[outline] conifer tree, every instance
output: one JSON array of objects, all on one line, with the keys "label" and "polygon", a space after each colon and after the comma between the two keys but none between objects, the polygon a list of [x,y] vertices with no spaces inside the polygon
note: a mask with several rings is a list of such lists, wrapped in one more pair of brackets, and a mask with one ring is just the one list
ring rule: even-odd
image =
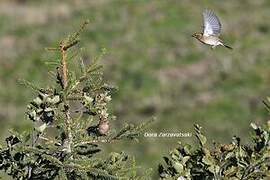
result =
[{"label": "conifer tree", "polygon": [[80,29],[61,41],[58,47],[46,48],[57,55],[55,71],[50,73],[54,82],[47,88],[36,87],[27,81],[20,81],[27,86],[35,90],[38,96],[29,103],[26,112],[28,119],[32,121],[33,126],[33,130],[22,133],[12,131],[10,136],[6,138],[6,142],[0,147],[0,169],[4,171],[14,179],[91,179],[137,179],[142,178],[137,175],[137,168],[134,158],[123,152],[112,152],[105,157],[99,155],[102,149],[99,144],[110,143],[125,139],[136,139],[150,121],[137,125],[129,124],[123,125],[122,129],[118,131],[110,128],[110,122],[114,117],[108,111],[108,104],[111,100],[111,95],[115,88],[105,83],[102,74],[102,67],[98,61],[102,56],[103,53],[87,65],[83,59],[77,58],[81,50],[77,47],[80,41],[79,36],[89,22],[87,21],[81,25]]}]

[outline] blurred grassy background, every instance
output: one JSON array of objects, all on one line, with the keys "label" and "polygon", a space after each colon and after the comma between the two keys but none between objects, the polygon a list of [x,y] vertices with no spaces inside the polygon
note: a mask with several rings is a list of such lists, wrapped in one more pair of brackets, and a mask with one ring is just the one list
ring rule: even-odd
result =
[{"label": "blurred grassy background", "polygon": [[[154,116],[157,120],[148,132],[193,132],[193,123],[198,123],[203,126],[207,136],[216,141],[229,142],[232,135],[242,136],[245,142],[249,133],[249,125],[251,121],[262,123],[268,118],[261,100],[269,94],[270,72],[269,48],[270,36],[270,23],[267,19],[270,11],[270,2],[266,0],[233,0],[221,1],[207,0],[203,1],[187,0],[154,0],[150,1],[142,0],[126,0],[122,1],[108,0],[89,1],[79,0],[61,1],[52,0],[40,1],[28,0],[6,1],[1,0],[0,5],[0,109],[1,137],[5,137],[8,128],[24,129],[30,126],[24,115],[26,104],[36,95],[29,89],[24,88],[16,82],[18,78],[27,79],[35,84],[45,86],[50,84],[47,72],[48,68],[44,63],[49,57],[43,47],[55,45],[60,39],[77,28],[84,19],[90,19],[91,23],[81,38],[89,59],[99,54],[104,46],[108,51],[102,62],[105,66],[105,78],[119,88],[118,92],[114,94],[111,108],[118,119],[113,125],[117,128],[123,121],[132,122],[139,122]],[[156,168],[162,156],[175,146],[177,141],[192,142],[192,138],[144,138],[138,143],[126,142],[110,146],[108,150],[127,151],[135,155],[139,165]],[[215,11],[220,18],[223,26],[223,39],[235,49],[231,51],[224,48],[218,48],[214,50],[197,42],[191,38],[191,34],[201,30],[201,13],[206,7]]]}]

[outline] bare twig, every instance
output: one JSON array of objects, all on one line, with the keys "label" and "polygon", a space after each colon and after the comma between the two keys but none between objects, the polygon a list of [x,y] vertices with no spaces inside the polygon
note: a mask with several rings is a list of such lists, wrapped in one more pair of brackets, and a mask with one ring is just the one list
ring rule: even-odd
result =
[{"label": "bare twig", "polygon": [[61,61],[62,75],[63,87],[65,90],[68,84],[67,74],[67,70],[66,55],[66,50],[68,49],[64,48],[67,46],[64,45],[59,46],[61,47],[61,56],[62,56]]}]

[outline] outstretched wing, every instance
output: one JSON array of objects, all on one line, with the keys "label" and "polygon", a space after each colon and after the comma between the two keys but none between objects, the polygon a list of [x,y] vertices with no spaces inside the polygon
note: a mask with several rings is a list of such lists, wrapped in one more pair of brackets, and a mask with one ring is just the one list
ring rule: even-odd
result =
[{"label": "outstretched wing", "polygon": [[218,18],[213,11],[209,10],[205,10],[203,13],[203,35],[206,36],[212,36],[210,35],[218,36],[220,34],[221,30],[221,24]]}]

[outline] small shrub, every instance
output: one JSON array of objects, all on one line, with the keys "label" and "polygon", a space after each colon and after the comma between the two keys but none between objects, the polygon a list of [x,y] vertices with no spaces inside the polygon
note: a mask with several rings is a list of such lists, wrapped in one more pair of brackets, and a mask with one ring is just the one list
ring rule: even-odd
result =
[{"label": "small shrub", "polygon": [[165,163],[161,163],[158,168],[160,179],[171,179],[192,180],[190,179],[199,180],[217,179],[234,180],[249,180],[262,179],[270,176],[270,128],[268,127],[263,128],[259,127],[254,124],[250,124],[254,131],[253,140],[253,146],[242,145],[239,137],[233,137],[233,141],[229,144],[215,144],[213,149],[208,148],[206,145],[207,140],[201,131],[201,127],[195,124],[195,131],[196,137],[200,145],[197,149],[191,147],[193,146],[187,144],[185,145],[179,144],[178,148],[172,150],[168,156],[164,157]]}]

